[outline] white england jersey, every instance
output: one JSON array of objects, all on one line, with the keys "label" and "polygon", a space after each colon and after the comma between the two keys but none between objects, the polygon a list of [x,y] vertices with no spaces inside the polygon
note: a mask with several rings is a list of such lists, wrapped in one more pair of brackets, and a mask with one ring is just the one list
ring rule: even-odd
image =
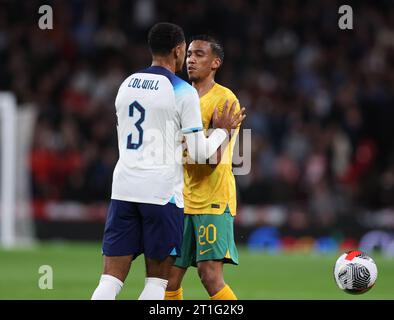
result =
[{"label": "white england jersey", "polygon": [[183,204],[182,134],[202,130],[202,124],[199,99],[197,92],[192,86],[163,67],[153,66],[129,76],[120,86],[115,102],[118,123],[117,128],[118,137],[119,159],[114,170],[112,188],[112,199],[134,202],[157,204],[163,205],[170,201],[182,208]]}]

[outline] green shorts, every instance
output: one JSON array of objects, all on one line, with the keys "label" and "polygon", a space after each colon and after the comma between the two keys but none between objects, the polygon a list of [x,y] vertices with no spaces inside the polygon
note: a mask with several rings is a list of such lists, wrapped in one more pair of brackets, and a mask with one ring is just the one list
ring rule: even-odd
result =
[{"label": "green shorts", "polygon": [[220,260],[225,263],[238,264],[238,254],[234,239],[234,230],[233,228],[234,218],[227,209],[222,215],[210,214],[185,214],[183,243],[181,249],[181,256],[176,259],[175,265],[182,268],[186,268],[190,266],[197,267],[197,262],[209,260]]}]

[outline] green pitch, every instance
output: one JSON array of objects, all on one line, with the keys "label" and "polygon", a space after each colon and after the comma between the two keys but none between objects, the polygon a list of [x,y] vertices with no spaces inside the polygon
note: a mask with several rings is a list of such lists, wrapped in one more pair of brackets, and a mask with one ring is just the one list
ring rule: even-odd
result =
[{"label": "green pitch", "polygon": [[[394,299],[394,259],[384,258],[377,254],[372,255],[378,267],[378,277],[375,287],[365,294],[357,296],[348,295],[337,288],[333,279],[332,271],[335,261],[339,254],[324,255],[320,254],[290,253],[271,254],[258,252],[250,252],[244,248],[239,248],[240,266],[225,265],[225,278],[240,299],[377,299]],[[97,284],[101,273],[102,264],[100,244],[73,244],[69,243],[59,244],[40,244],[32,249],[21,249],[10,251],[0,250],[0,299],[89,299]],[[144,266],[143,259],[141,256],[133,263],[131,272],[118,299],[137,299],[144,282]],[[209,299],[197,276],[196,269],[190,268],[183,283],[185,299]],[[38,272],[41,265],[48,265],[52,267],[53,273],[53,289],[47,289],[43,290],[39,288],[39,278],[44,275]]]}]

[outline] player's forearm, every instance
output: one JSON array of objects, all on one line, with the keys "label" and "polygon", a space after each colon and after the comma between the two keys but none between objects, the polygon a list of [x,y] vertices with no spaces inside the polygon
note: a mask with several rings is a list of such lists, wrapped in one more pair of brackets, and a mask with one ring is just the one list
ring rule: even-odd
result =
[{"label": "player's forearm", "polygon": [[208,159],[214,155],[219,147],[223,144],[223,142],[227,139],[228,135],[225,130],[219,129],[215,129],[211,135],[207,138],[202,131],[194,133],[190,133],[185,135],[187,146],[189,156],[197,163],[205,164],[207,159]]},{"label": "player's forearm", "polygon": [[225,140],[218,148],[216,152],[207,160],[207,164],[209,164],[213,167],[214,167],[220,163],[221,163],[223,157],[225,160],[224,164],[228,164],[232,162],[231,161],[229,157],[230,153],[234,146],[232,141],[237,137],[239,130],[240,129],[235,129],[237,130],[232,130],[231,132]]}]

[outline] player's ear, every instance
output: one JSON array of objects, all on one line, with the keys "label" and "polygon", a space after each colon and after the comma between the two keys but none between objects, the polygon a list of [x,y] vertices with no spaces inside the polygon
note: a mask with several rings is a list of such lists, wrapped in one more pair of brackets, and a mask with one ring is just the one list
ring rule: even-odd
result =
[{"label": "player's ear", "polygon": [[221,67],[222,62],[220,58],[219,57],[215,57],[212,62],[211,66],[212,70],[215,70],[219,69],[220,65]]},{"label": "player's ear", "polygon": [[180,47],[178,44],[173,50],[173,56],[177,59],[179,57],[181,48]]},{"label": "player's ear", "polygon": [[181,56],[182,55],[183,45],[184,44],[180,44],[178,45],[173,49],[174,51],[174,57],[177,58]]}]

